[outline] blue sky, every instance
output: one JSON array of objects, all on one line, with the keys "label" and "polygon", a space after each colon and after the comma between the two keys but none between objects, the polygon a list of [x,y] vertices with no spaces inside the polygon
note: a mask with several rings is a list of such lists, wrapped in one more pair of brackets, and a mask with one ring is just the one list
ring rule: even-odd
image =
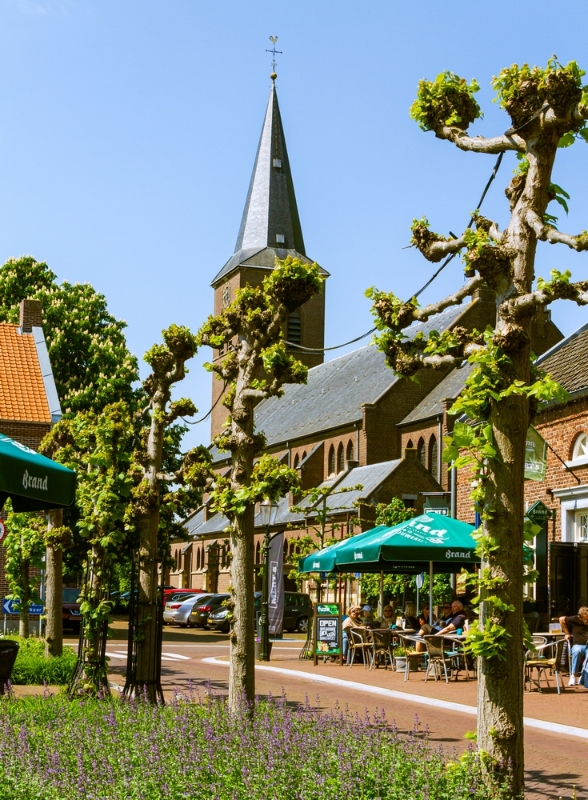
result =
[{"label": "blue sky", "polygon": [[[511,123],[492,101],[491,76],[514,61],[543,64],[553,52],[564,62],[574,58],[588,70],[585,35],[588,12],[584,2],[492,2],[491,13],[463,2],[404,4],[387,0],[295,0],[1,0],[0,11],[0,259],[27,253],[47,262],[62,280],[89,282],[106,295],[112,313],[127,320],[129,345],[139,356],[159,338],[161,329],[175,321],[196,330],[212,309],[211,279],[232,254],[269,91],[271,33],[279,35],[278,90],[307,252],[331,273],[327,290],[326,345],[338,344],[372,327],[364,290],[372,284],[409,297],[428,279],[435,269],[407,245],[411,220],[426,214],[435,230],[458,232],[465,226],[494,164],[494,156],[466,154],[420,130],[407,116],[419,79],[449,69],[480,82],[479,100],[486,114],[471,131],[487,135],[503,132]],[[588,227],[587,171],[588,146],[579,143],[560,153],[553,179],[571,194],[570,215],[560,215],[560,227],[573,233]],[[588,276],[588,256],[545,244],[540,247],[537,272],[546,276],[552,267],[573,269],[575,278]],[[508,209],[503,191],[514,166],[514,154],[507,155],[483,211],[505,225]],[[208,355],[201,353],[182,389],[204,413],[210,406],[210,377],[199,365]],[[588,320],[588,311],[568,304],[555,305],[552,316],[566,335]],[[434,300],[462,283],[462,268],[456,259],[422,298]],[[190,441],[208,441],[205,423],[192,431]]]}]

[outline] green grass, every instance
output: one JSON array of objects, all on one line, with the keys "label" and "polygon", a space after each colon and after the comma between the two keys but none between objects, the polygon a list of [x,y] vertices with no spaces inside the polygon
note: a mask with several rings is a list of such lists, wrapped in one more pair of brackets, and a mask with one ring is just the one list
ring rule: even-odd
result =
[{"label": "green grass", "polygon": [[17,641],[20,647],[14,667],[11,679],[12,685],[41,685],[45,683],[49,685],[65,685],[69,682],[77,657],[75,651],[69,647],[65,647],[62,657],[45,658],[45,643],[43,639],[35,638],[26,639],[12,635],[5,638]]}]

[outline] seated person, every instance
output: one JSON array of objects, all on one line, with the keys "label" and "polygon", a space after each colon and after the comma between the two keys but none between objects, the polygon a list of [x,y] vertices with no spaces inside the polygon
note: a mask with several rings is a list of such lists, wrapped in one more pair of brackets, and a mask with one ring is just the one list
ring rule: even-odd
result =
[{"label": "seated person", "polygon": [[[440,634],[438,635],[453,633],[458,630],[463,630],[465,622],[465,615],[463,611],[463,605],[460,600],[455,600],[450,604],[444,604],[443,610],[444,616],[431,626],[429,623],[422,626],[419,632],[419,636]],[[423,650],[427,648],[423,644],[417,643],[417,650]],[[449,615],[445,616],[447,609],[449,605]]]},{"label": "seated person", "polygon": [[342,636],[343,658],[346,660],[349,647],[349,637],[348,630],[351,628],[359,628],[366,629],[366,627],[361,620],[361,614],[362,610],[361,606],[351,606],[348,610],[348,617],[343,621],[342,628]]},{"label": "seated person", "polygon": [[568,616],[563,616],[559,618],[562,629],[566,634],[566,638],[571,647],[571,666],[568,686],[573,686],[580,683],[580,678],[582,671],[582,667],[586,657],[588,640],[588,607],[581,607],[578,611],[578,615]]},{"label": "seated person", "polygon": [[384,607],[382,616],[376,620],[375,619],[374,626],[375,628],[384,629],[390,629],[394,626],[396,622],[394,609],[392,604],[388,604],[384,606]]},{"label": "seated person", "polygon": [[404,628],[415,630],[413,631],[419,630],[420,626],[417,617],[417,606],[413,603],[407,603],[404,614]]},{"label": "seated person", "polygon": [[371,628],[375,626],[375,624],[372,612],[371,606],[365,604],[361,611],[361,620],[364,626]]},{"label": "seated person", "polygon": [[[422,610],[418,617],[418,629],[420,630],[424,624],[431,624],[429,608],[428,605],[425,605]],[[433,613],[433,623],[435,620],[435,616]],[[448,608],[450,611],[450,606]]]}]

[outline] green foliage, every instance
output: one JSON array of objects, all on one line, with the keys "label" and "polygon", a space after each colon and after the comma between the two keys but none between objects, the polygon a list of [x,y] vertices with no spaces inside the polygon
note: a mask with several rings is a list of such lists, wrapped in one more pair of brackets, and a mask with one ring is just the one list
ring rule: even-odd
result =
[{"label": "green foliage", "polygon": [[444,126],[455,126],[465,130],[478,118],[482,116],[480,108],[473,96],[480,88],[475,78],[468,84],[466,80],[451,72],[445,71],[437,76],[436,81],[420,80],[418,86],[417,97],[410,108],[410,117],[415,120],[424,131],[435,130]]},{"label": "green foliage", "polygon": [[570,61],[565,67],[558,62],[556,56],[552,56],[544,69],[536,66],[531,67],[526,63],[521,66],[514,64],[504,69],[492,79],[492,85],[497,94],[496,101],[508,111],[516,124],[521,124],[546,103],[550,104],[557,113],[565,114],[572,103],[581,102],[583,95],[582,78],[586,73],[578,67],[576,61]]},{"label": "green foliage", "polygon": [[21,601],[24,606],[40,601],[39,589],[40,583],[40,575],[38,571],[42,568],[42,558],[45,552],[45,543],[44,530],[46,526],[42,517],[32,513],[16,513],[12,511],[11,501],[7,500],[4,511],[8,512],[6,522],[7,533],[3,543],[5,558],[4,569],[10,592],[10,597]]},{"label": "green foliage", "polygon": [[376,525],[384,525],[392,527],[408,520],[415,516],[417,509],[407,507],[401,498],[393,497],[388,504],[380,503],[376,505]]},{"label": "green foliage", "polygon": [[38,638],[24,638],[11,635],[3,638],[17,641],[20,646],[10,682],[14,685],[66,685],[70,680],[76,661],[76,654],[73,648],[65,647],[62,656],[46,658],[45,653],[45,641]]},{"label": "green foliage", "polygon": [[220,476],[216,478],[216,486],[211,494],[213,508],[226,516],[231,520],[237,516],[244,514],[251,505],[266,499],[275,502],[285,495],[290,491],[296,491],[300,484],[300,478],[296,470],[291,469],[269,454],[264,454],[254,465],[250,481],[236,489],[232,487],[229,479]]},{"label": "green foliage", "polygon": [[108,404],[119,400],[132,401],[134,397],[133,383],[138,379],[136,358],[128,351],[124,334],[126,323],[117,319],[109,313],[104,296],[98,293],[88,284],[57,283],[56,275],[44,263],[27,256],[17,259],[9,259],[0,270],[0,321],[18,323],[20,301],[27,298],[40,300],[43,308],[43,327],[58,392],[64,413],[72,413],[82,410],[98,410]]}]

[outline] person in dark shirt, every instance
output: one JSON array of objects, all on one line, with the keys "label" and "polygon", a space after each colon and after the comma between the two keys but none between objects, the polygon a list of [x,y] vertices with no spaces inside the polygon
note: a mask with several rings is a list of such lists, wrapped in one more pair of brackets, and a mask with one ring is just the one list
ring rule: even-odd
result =
[{"label": "person in dark shirt", "polygon": [[566,638],[571,646],[571,666],[568,686],[573,686],[579,683],[583,664],[586,656],[588,641],[588,607],[582,607],[578,610],[578,614],[573,616],[563,616],[559,618],[562,629],[566,634]]},{"label": "person in dark shirt", "polygon": [[[423,624],[419,632],[419,636],[455,633],[458,629],[463,630],[465,622],[465,615],[463,609],[463,604],[458,600],[454,600],[451,604],[448,615],[444,605],[443,616],[432,626],[429,624]],[[426,649],[424,643],[417,643],[416,651],[423,651]]]}]

